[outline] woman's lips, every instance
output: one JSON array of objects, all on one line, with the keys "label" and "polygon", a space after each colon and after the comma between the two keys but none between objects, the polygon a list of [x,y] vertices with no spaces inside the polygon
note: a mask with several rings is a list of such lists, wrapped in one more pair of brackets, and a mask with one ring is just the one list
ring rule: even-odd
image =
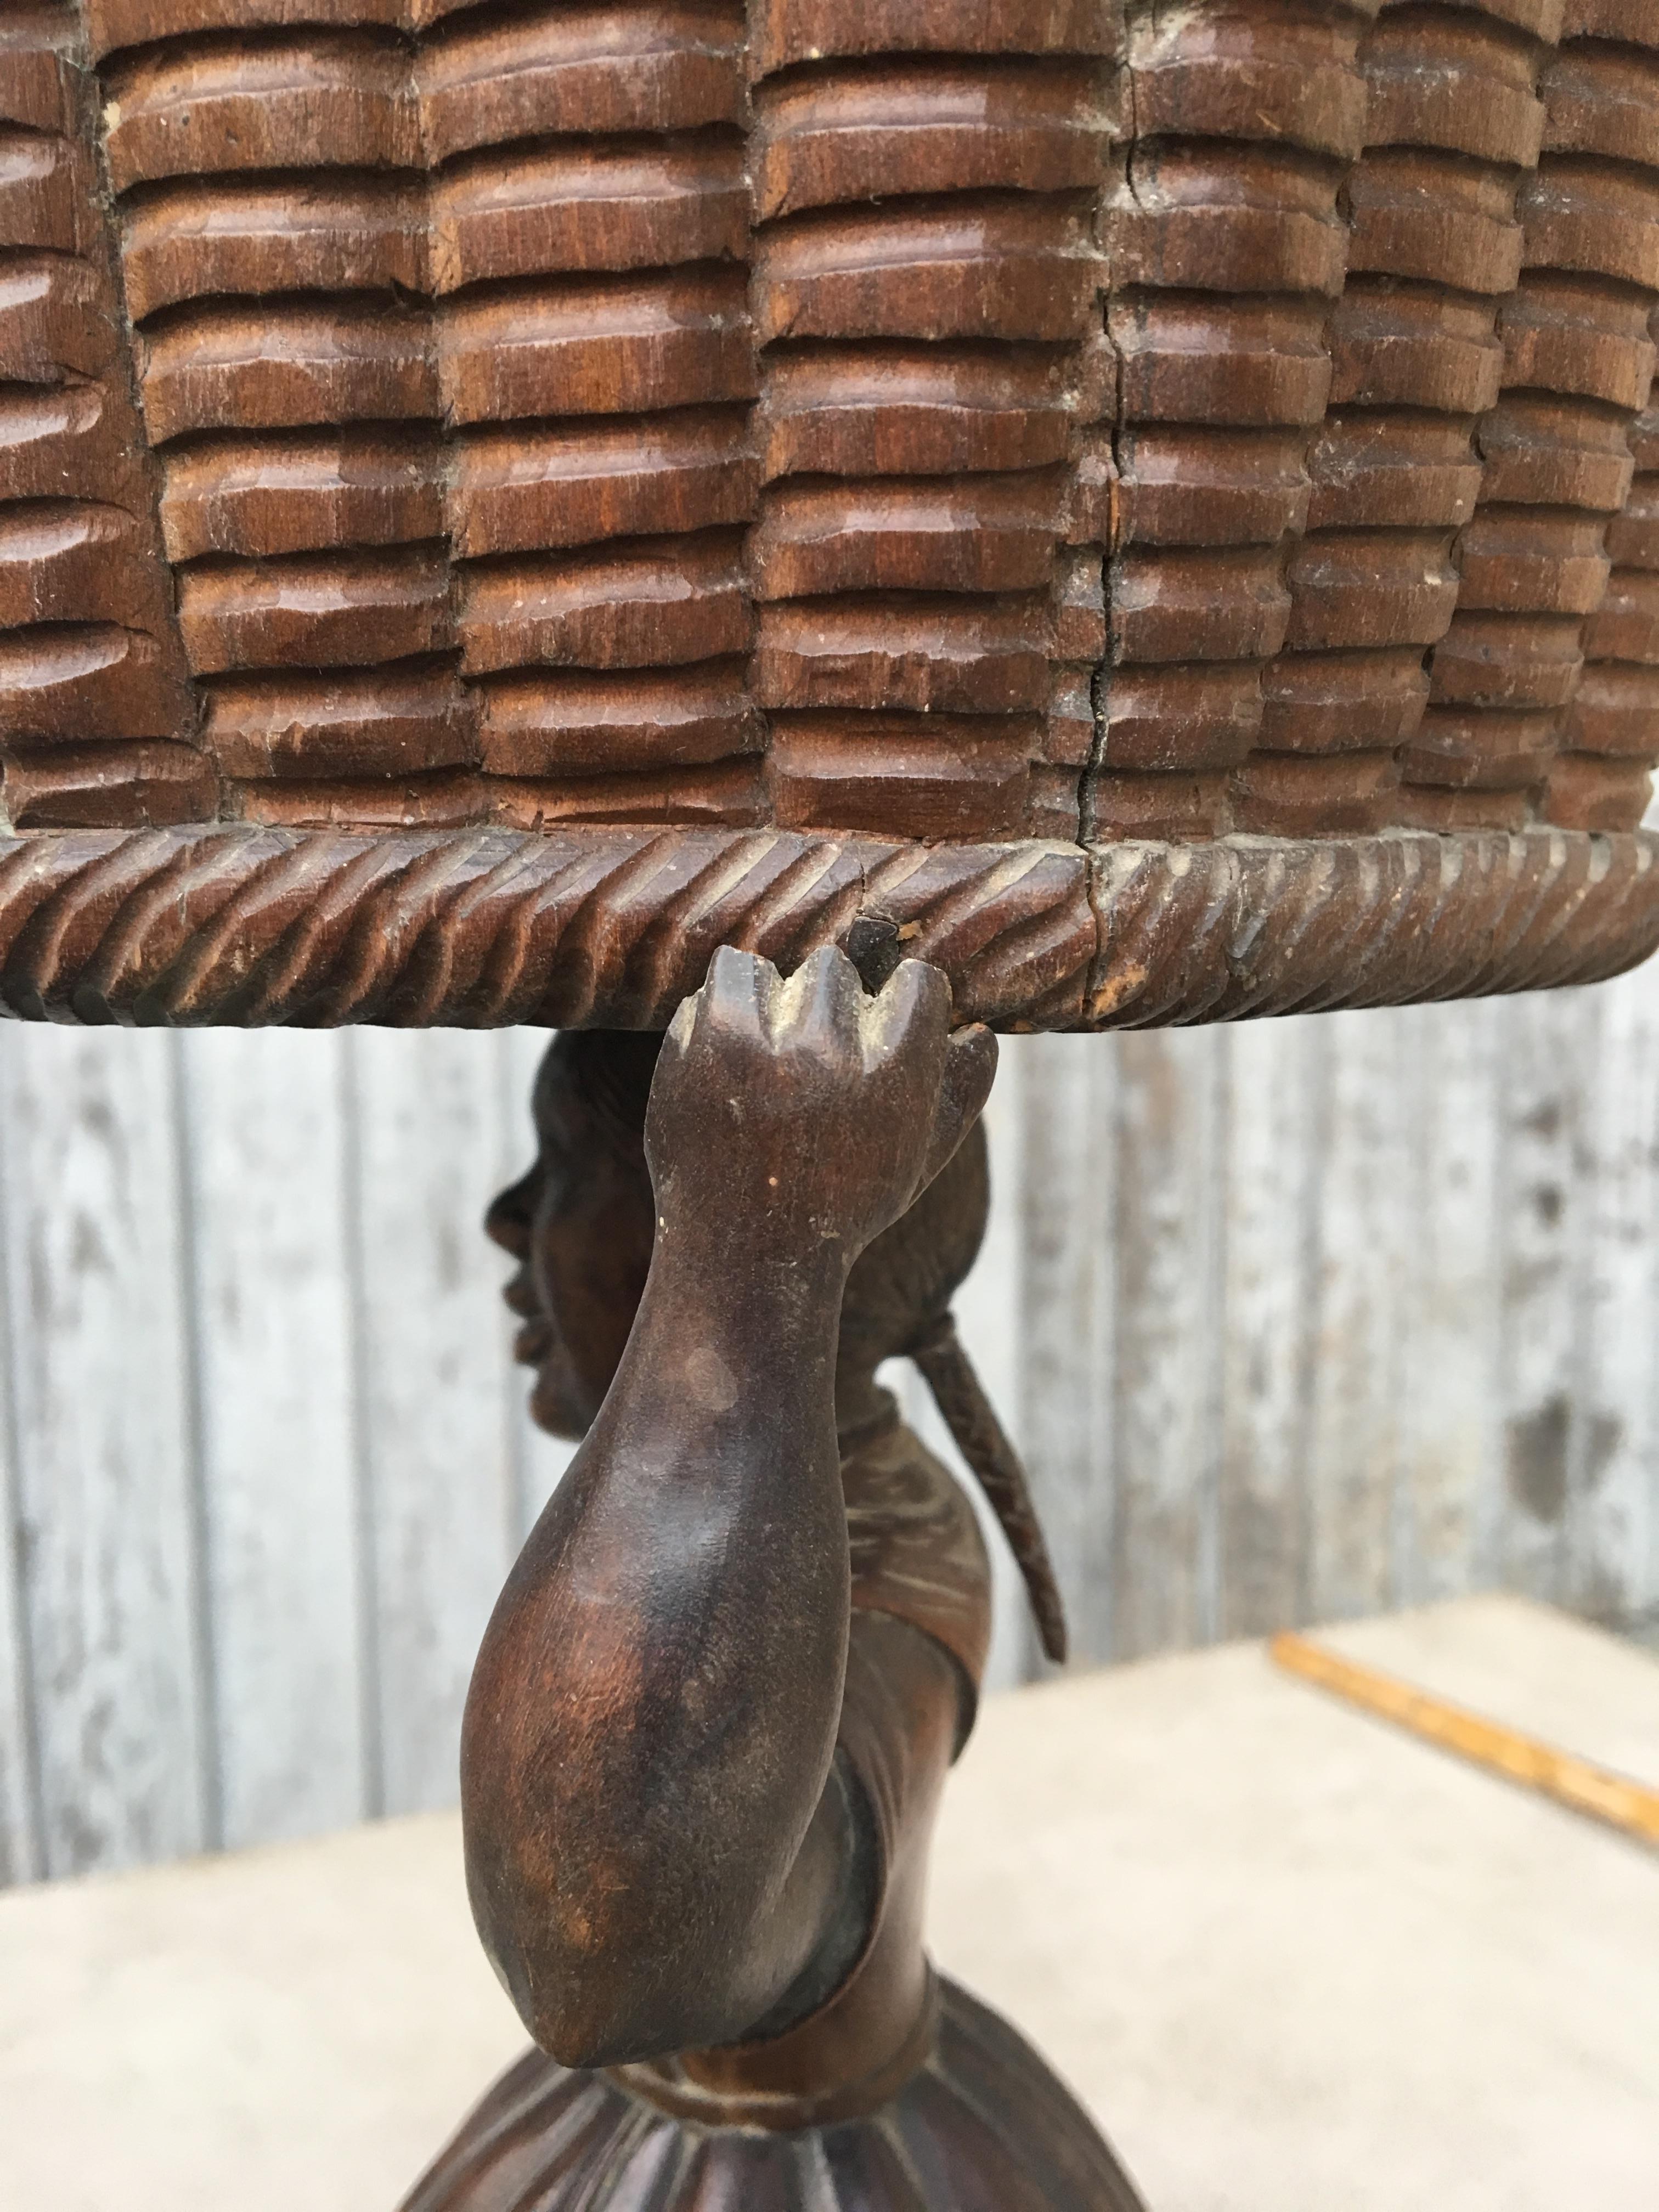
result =
[{"label": "woman's lips", "polygon": [[541,1307],[527,1268],[520,1268],[504,1286],[501,1295],[509,1310],[520,1316],[523,1324],[514,1336],[514,1357],[516,1362],[532,1367],[538,1367],[551,1346],[553,1334],[550,1322]]},{"label": "woman's lips", "polygon": [[539,1367],[551,1346],[552,1332],[545,1320],[537,1319],[527,1322],[516,1332],[514,1340],[513,1353],[515,1362],[534,1368]]}]

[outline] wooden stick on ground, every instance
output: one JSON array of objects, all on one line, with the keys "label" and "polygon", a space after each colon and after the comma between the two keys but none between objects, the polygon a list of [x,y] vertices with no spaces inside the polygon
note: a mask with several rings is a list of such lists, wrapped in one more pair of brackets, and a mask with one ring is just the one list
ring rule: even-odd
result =
[{"label": "wooden stick on ground", "polygon": [[1300,1635],[1286,1632],[1270,1640],[1269,1654],[1278,1665],[1446,1750],[1659,1848],[1659,1791],[1444,1701],[1331,1650]]}]

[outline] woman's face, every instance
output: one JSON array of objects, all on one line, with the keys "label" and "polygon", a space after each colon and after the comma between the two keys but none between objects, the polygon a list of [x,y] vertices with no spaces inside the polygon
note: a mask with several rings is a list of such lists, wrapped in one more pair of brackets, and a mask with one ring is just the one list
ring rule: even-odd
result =
[{"label": "woman's face", "polygon": [[642,1142],[592,1109],[574,1079],[570,1052],[556,1041],[539,1069],[532,1103],[539,1151],[530,1172],[496,1197],[486,1215],[486,1231],[520,1264],[502,1292],[506,1304],[521,1320],[514,1356],[537,1372],[529,1406],[536,1423],[556,1435],[574,1438],[585,1434],[599,1409],[620,1361],[648,1273],[655,1219]]}]

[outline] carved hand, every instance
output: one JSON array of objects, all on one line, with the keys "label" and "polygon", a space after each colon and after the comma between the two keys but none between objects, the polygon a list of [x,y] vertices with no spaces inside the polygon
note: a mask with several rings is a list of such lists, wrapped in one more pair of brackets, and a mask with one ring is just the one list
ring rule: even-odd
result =
[{"label": "carved hand", "polygon": [[951,1155],[984,1104],[995,1069],[995,1042],[981,1026],[951,1033],[950,988],[941,972],[920,962],[902,962],[878,996],[866,997],[851,961],[833,946],[815,953],[787,981],[763,957],[726,947],[716,952],[702,989],[682,1006],[669,1029],[653,1089],[646,1133],[662,1243],[737,1237],[744,1255],[802,1262],[821,1256],[845,1271],[872,1238],[899,1217]]}]

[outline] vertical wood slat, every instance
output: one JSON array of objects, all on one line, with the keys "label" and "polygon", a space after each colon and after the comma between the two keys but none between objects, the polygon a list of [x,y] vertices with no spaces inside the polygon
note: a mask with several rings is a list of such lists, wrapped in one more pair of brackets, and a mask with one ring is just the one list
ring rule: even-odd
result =
[{"label": "vertical wood slat", "polygon": [[355,1822],[373,1804],[372,1717],[363,1664],[373,1636],[359,1521],[357,1328],[348,1230],[343,1041],[335,1034],[258,1032],[187,1036],[189,1199],[194,1224],[194,1300],[201,1391],[210,1648],[220,1725],[217,1748],[222,1841],[232,1846],[313,1832]]},{"label": "vertical wood slat", "polygon": [[38,1878],[45,1869],[31,1749],[31,1715],[27,1650],[21,1618],[21,1565],[18,1544],[19,1515],[13,1471],[14,1455],[9,1438],[0,1431],[0,1888]]},{"label": "vertical wood slat", "polygon": [[1397,1103],[1402,1059],[1401,1022],[1340,1012],[1321,1018],[1317,1032],[1317,1288],[1310,1373],[1309,1609],[1315,1619],[1342,1618],[1382,1611],[1391,1602],[1401,1459],[1401,1334],[1405,1316],[1402,1254],[1410,1230],[1405,1213],[1406,1146]]},{"label": "vertical wood slat", "polygon": [[1593,1618],[1659,1626],[1659,992],[1650,974],[1640,972],[1609,985],[1601,998],[1599,1074],[1589,1101],[1588,1144],[1594,1194],[1587,1282],[1583,1295],[1584,1447],[1568,1504],[1566,1601]]},{"label": "vertical wood slat", "polygon": [[1307,1503],[1313,1302],[1316,1294],[1316,1085],[1320,1065],[1318,1022],[1310,1016],[1273,1024],[1243,1024],[1223,1036],[1228,1062],[1222,1269],[1222,1424],[1218,1540],[1221,1556],[1219,1633],[1233,1637],[1261,1634],[1305,1615],[1308,1602],[1309,1540]]},{"label": "vertical wood slat", "polygon": [[7,1799],[21,1790],[19,1748],[27,1742],[34,1757],[38,1843],[20,1855],[54,1876],[190,1853],[212,1839],[198,1638],[198,1565],[174,1121],[174,1042],[160,1033],[124,1038],[118,1053],[97,1031],[9,1030],[0,1042],[0,1126],[12,1481],[10,1526],[24,1569],[12,1632],[23,1638],[33,1711],[8,1759]]},{"label": "vertical wood slat", "polygon": [[507,1318],[497,1297],[504,1262],[480,1231],[484,1201],[501,1178],[503,1146],[494,1040],[442,1030],[408,1036],[365,1029],[344,1040],[356,1130],[357,1256],[362,1358],[361,1428],[366,1483],[364,1526],[374,1589],[371,1680],[380,1747],[378,1808],[400,1813],[446,1805],[454,1798],[459,1719],[474,1652],[517,1544],[518,1500],[512,1472]]},{"label": "vertical wood slat", "polygon": [[[1216,1632],[1238,1634],[1510,1583],[1618,1621],[1659,1613],[1659,964],[1601,991],[1246,1025],[1207,1041],[1226,1057],[1219,1078],[1195,1054],[1166,1127],[1152,1108],[1167,1039],[1030,1040],[1024,1215],[1029,1455],[1089,1658],[1115,1658],[1207,1632],[1193,1605],[1195,1551],[1216,1531]],[[1219,1477],[1199,1447],[1219,1360]],[[1201,1164],[1212,1142],[1200,1105],[1219,1085],[1219,1177]],[[1209,1187],[1218,1218],[1190,1200]]]},{"label": "vertical wood slat", "polygon": [[[527,1088],[545,1036],[149,1036],[9,1026],[0,1036],[0,1237],[7,1259],[0,1411],[0,1883],[308,1832],[375,1811],[453,1802],[459,1708],[478,1632],[513,1553],[570,1454],[530,1427],[498,1291],[508,1264],[482,1237],[484,1205],[532,1155]],[[30,1737],[41,1740],[49,1818],[45,1850]]]},{"label": "vertical wood slat", "polygon": [[1115,1656],[1115,1474],[1113,1413],[1116,1384],[1116,1252],[1118,1055],[1115,1041],[1042,1036],[1018,1042],[1024,1059],[1023,1195],[1024,1372],[1020,1423],[1034,1498],[1044,1525],[1068,1617],[1074,1663],[1102,1662]]},{"label": "vertical wood slat", "polygon": [[11,1246],[8,1176],[6,1038],[0,1032],[0,1888],[39,1878],[45,1871],[33,1739],[27,1640],[24,1617],[25,1574],[14,1364],[16,1340],[11,1323],[8,1273],[3,1255]]},{"label": "vertical wood slat", "polygon": [[1221,1257],[1219,1187],[1226,1039],[1213,1029],[1130,1033],[1120,1040],[1117,1094],[1115,1445],[1116,1490],[1113,1550],[1112,1655],[1119,1659],[1213,1640],[1218,1607],[1216,1535],[1219,1448],[1218,1294]]},{"label": "vertical wood slat", "polygon": [[526,1411],[530,1377],[511,1364],[512,1322],[499,1297],[512,1263],[483,1235],[483,1215],[495,1192],[522,1174],[534,1152],[529,1090],[548,1036],[532,1030],[486,1038],[455,1030],[408,1034],[363,1030],[345,1040],[356,1126],[357,1267],[362,1312],[362,1443],[374,1620],[371,1666],[384,1810],[403,1813],[452,1803],[456,1793],[460,1714],[478,1641],[513,1557],[569,1460],[572,1448],[535,1430]]},{"label": "vertical wood slat", "polygon": [[1508,1011],[1497,1000],[1411,1009],[1399,1017],[1403,1048],[1398,1111],[1406,1146],[1401,1190],[1403,1291],[1399,1375],[1401,1482],[1395,1551],[1395,1602],[1416,1605],[1491,1584],[1497,1576],[1505,1506],[1501,1403],[1503,1226],[1499,1199],[1501,1048]]},{"label": "vertical wood slat", "polygon": [[1577,1390],[1582,1347],[1578,1273],[1586,1243],[1589,1189],[1582,1176],[1583,1103],[1597,1078],[1581,1057],[1595,1044],[1600,1004],[1592,994],[1536,994],[1517,1000],[1508,1013],[1499,1077],[1503,1114],[1500,1199],[1504,1226],[1503,1358],[1499,1382],[1505,1489],[1498,1572],[1507,1585],[1552,1601],[1563,1590],[1566,1508],[1582,1419]]}]

